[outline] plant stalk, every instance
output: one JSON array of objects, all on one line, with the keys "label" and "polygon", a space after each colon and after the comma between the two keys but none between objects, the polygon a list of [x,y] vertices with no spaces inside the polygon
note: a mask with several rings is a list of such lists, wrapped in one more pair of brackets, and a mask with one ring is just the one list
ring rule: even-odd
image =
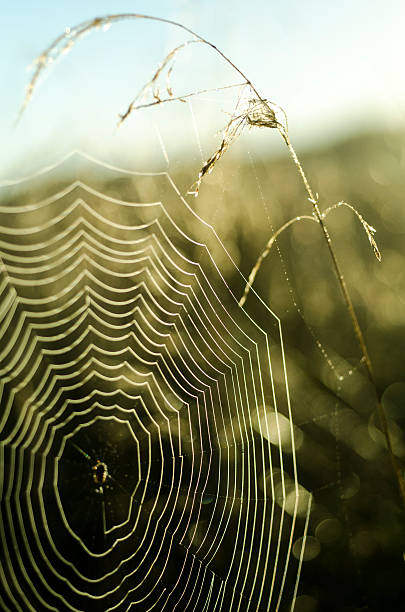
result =
[{"label": "plant stalk", "polygon": [[363,333],[360,326],[356,313],[335,253],[330,235],[319,208],[318,201],[314,195],[301,163],[287,135],[283,130],[282,135],[287,144],[291,156],[298,169],[312,206],[314,215],[319,223],[323,233],[343,297],[344,301],[350,317],[355,335],[361,352],[367,375],[373,387],[375,394],[378,415],[388,451],[390,456],[392,467],[397,481],[402,503],[405,510],[405,483],[400,464],[393,450],[391,435],[389,431],[388,422],[378,389],[371,361]]}]

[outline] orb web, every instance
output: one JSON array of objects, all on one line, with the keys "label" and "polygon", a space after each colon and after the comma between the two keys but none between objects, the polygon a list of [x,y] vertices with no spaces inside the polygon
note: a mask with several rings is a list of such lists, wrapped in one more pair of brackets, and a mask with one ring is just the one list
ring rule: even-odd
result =
[{"label": "orb web", "polygon": [[[57,165],[23,181],[3,183],[0,212],[1,422],[1,499],[3,520],[0,529],[3,550],[2,580],[9,605],[16,610],[266,610],[293,609],[299,581],[300,555],[292,555],[293,541],[305,537],[311,498],[298,483],[287,376],[273,376],[272,361],[284,362],[280,322],[268,308],[269,331],[261,328],[238,303],[207,245],[208,238],[224,250],[213,229],[194,214],[167,172],[145,174],[115,169],[76,151]],[[109,173],[114,196],[90,184],[98,172]],[[50,184],[57,169],[58,177],[47,196],[35,199],[35,185],[46,177]],[[118,198],[116,185],[125,182],[126,198]]]}]

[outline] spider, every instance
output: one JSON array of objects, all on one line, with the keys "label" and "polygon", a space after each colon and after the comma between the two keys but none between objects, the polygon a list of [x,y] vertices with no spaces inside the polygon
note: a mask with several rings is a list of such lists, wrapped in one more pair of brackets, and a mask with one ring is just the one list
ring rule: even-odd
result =
[{"label": "spider", "polygon": [[96,463],[92,468],[92,474],[93,480],[96,485],[103,485],[106,481],[108,476],[108,472],[107,465],[99,460],[98,459]]}]

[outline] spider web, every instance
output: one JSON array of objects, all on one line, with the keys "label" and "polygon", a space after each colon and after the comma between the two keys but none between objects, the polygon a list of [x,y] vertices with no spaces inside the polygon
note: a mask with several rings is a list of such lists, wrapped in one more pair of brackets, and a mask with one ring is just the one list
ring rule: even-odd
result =
[{"label": "spider web", "polygon": [[[246,283],[212,227],[193,211],[169,171],[145,173],[120,169],[75,151],[58,163],[23,179],[3,181],[0,214],[0,330],[1,404],[0,447],[2,520],[0,527],[3,555],[1,562],[4,610],[37,610],[294,610],[311,506],[311,495],[299,484],[289,392],[280,320],[252,290],[247,309],[240,308],[231,283]],[[262,311],[261,326],[248,312]],[[167,148],[159,134],[164,160],[169,161]],[[35,196],[45,182],[49,192],[41,197]]]},{"label": "spider web", "polygon": [[[308,612],[320,606],[340,610],[349,605],[372,605],[377,599],[367,584],[381,581],[381,558],[372,566],[378,545],[386,556],[401,549],[398,512],[392,499],[392,476],[384,466],[384,442],[373,411],[375,398],[364,373],[347,316],[342,316],[340,291],[329,278],[331,271],[314,217],[309,217],[306,194],[280,162],[269,163],[269,130],[255,128],[274,127],[276,115],[231,80],[212,92],[210,81],[199,86],[201,73],[210,75],[204,54],[204,71],[192,70],[198,87],[184,78],[183,86],[167,84],[168,100],[155,89],[138,111],[134,100],[120,119],[126,123],[111,139],[111,124],[99,126],[99,142],[92,142],[91,155],[77,151],[63,155],[30,175],[3,181],[0,187],[0,392],[1,584],[0,604],[4,610],[274,610]],[[356,214],[375,252],[374,230],[354,207],[342,201],[323,208],[325,216],[341,206]],[[395,542],[387,544],[379,533],[382,514],[392,526]],[[395,452],[404,457],[403,440],[391,421]],[[401,581],[393,573],[384,589],[384,602]],[[253,270],[254,287],[246,294],[246,280]],[[283,313],[283,333],[276,313]],[[344,269],[353,265],[348,254]]]}]

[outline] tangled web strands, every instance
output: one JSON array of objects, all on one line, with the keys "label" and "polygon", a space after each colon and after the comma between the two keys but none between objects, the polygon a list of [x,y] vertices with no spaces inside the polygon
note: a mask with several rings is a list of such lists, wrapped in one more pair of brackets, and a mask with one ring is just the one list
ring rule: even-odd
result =
[{"label": "tangled web strands", "polygon": [[[273,362],[283,363],[283,347],[279,321],[272,317],[268,336],[237,303],[203,241],[213,231],[190,210],[167,173],[144,175],[103,168],[111,177],[125,179],[136,197],[122,201],[87,184],[79,177],[95,177],[95,160],[81,158],[82,170],[73,182],[65,180],[51,196],[23,201],[20,185],[3,186],[0,210],[0,316],[1,420],[0,431],[2,584],[4,610],[263,610],[294,609],[302,557],[292,553],[292,544],[300,539],[303,552],[311,499],[298,484],[292,426],[287,440],[275,425],[281,412],[290,417],[287,376],[273,377]],[[35,177],[22,184],[27,193],[35,193]],[[185,233],[184,227],[195,228],[199,240]],[[268,414],[275,415],[270,432]]]}]

